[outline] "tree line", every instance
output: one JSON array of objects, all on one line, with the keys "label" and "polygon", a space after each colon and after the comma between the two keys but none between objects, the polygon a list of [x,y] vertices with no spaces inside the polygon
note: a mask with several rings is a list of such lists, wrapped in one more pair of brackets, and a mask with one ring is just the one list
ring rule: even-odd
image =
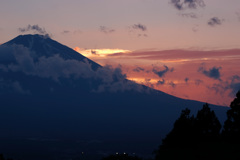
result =
[{"label": "tree line", "polygon": [[230,103],[230,108],[227,112],[227,118],[222,127],[219,121],[214,112],[209,108],[208,104],[203,105],[203,109],[199,110],[196,116],[190,115],[190,110],[188,109],[183,110],[179,118],[175,121],[173,129],[167,135],[162,141],[162,145],[159,146],[158,150],[155,151],[155,160],[166,159],[206,159],[240,159],[240,95],[240,91],[236,94],[236,98]]}]

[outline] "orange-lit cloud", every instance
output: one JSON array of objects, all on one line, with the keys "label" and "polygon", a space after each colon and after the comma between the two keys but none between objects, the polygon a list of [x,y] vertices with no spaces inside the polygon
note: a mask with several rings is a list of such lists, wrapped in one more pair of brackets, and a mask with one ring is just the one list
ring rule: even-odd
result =
[{"label": "orange-lit cloud", "polygon": [[97,57],[95,56],[102,57],[107,57],[105,56],[113,54],[118,53],[127,53],[131,52],[129,50],[117,49],[87,49],[76,47],[75,46],[74,50],[80,53],[85,56],[90,57]]},{"label": "orange-lit cloud", "polygon": [[[155,51],[137,51],[131,52],[127,50],[115,49],[100,49],[102,50],[95,49],[96,54],[93,54],[91,49],[84,49],[76,48],[74,49],[102,65],[112,65],[113,67],[117,67],[121,66],[123,73],[126,74],[128,79],[162,91],[175,96],[183,98],[196,100],[215,104],[228,106],[233,97],[232,96],[232,92],[238,90],[232,88],[240,85],[240,78],[235,78],[233,83],[232,77],[240,74],[240,69],[239,65],[240,57],[240,50],[226,50],[204,51],[177,50]],[[202,72],[198,72],[200,67],[204,67],[205,71],[210,71],[214,68],[222,68],[218,71],[222,78],[215,79],[208,76]],[[171,72],[167,72],[163,77],[155,73],[166,71],[166,67],[170,69],[175,68]],[[157,66],[158,70],[155,70]]]}]

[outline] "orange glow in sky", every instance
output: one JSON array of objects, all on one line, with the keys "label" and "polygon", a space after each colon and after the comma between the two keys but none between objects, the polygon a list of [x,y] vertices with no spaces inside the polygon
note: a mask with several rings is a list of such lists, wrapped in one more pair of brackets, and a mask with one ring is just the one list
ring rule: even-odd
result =
[{"label": "orange glow in sky", "polygon": [[133,51],[117,49],[81,49],[76,47],[75,50],[102,65],[111,65],[114,67],[121,67],[122,71],[126,75],[128,79],[175,96],[186,99],[195,100],[219,105],[228,106],[234,97],[235,88],[233,87],[240,84],[240,69],[239,65],[240,57],[240,50],[225,50],[203,51],[179,50],[151,51]]},{"label": "orange glow in sky", "polygon": [[117,49],[87,49],[76,47],[75,46],[74,50],[85,56],[90,58],[91,57],[105,57],[110,54],[119,53],[127,53],[131,52],[129,50]]}]

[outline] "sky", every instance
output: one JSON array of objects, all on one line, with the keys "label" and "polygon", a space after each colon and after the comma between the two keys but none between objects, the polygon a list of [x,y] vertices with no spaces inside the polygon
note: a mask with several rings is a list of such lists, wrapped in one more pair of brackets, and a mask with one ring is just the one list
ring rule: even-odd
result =
[{"label": "sky", "polygon": [[128,78],[139,83],[143,84],[181,98],[197,100],[215,104],[228,106],[233,99],[235,94],[240,87],[240,68],[238,63],[240,58],[240,0],[193,0],[120,0],[44,0],[40,1],[30,0],[2,0],[0,3],[0,44],[8,41],[21,34],[47,34],[56,41],[66,45],[102,65],[108,65],[121,68]]}]

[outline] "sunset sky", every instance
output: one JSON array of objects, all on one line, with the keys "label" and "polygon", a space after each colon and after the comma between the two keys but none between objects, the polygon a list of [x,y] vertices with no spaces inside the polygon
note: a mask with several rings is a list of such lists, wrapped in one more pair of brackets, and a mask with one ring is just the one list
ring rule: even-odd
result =
[{"label": "sunset sky", "polygon": [[228,106],[234,97],[235,92],[240,89],[240,67],[239,63],[240,57],[240,0],[234,0],[126,0],[51,0],[43,0],[39,1],[31,0],[2,0],[0,3],[0,44],[8,41],[21,34],[47,34],[52,38],[57,41],[68,46],[102,65],[111,65],[114,67],[120,67],[129,79],[165,92],[175,96],[187,99],[192,99],[215,104]]}]

